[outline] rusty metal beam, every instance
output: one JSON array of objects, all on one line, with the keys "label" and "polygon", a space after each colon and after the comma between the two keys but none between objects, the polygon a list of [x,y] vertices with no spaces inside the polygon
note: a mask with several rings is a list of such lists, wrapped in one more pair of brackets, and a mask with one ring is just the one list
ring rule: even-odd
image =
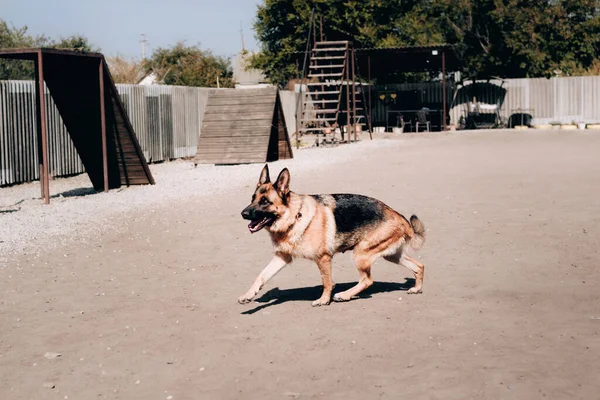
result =
[{"label": "rusty metal beam", "polygon": [[319,23],[320,29],[320,40],[322,43],[324,39],[323,34],[323,17],[324,16],[320,15],[320,25]]},{"label": "rusty metal beam", "polygon": [[368,76],[368,92],[369,90],[368,97],[368,106],[369,116],[368,114],[369,122],[369,129],[370,139],[372,139],[372,130],[373,132],[372,123],[372,111],[371,96],[372,98],[371,89],[371,58],[369,54],[368,56],[367,64]]},{"label": "rusty metal beam", "polygon": [[104,78],[103,61],[104,60],[100,59],[99,66],[99,82],[100,94],[99,98],[100,104],[101,133],[102,139],[102,160],[103,168],[104,188],[104,192],[109,192],[108,171],[107,148],[106,125],[105,100],[105,91]]},{"label": "rusty metal beam", "polygon": [[36,61],[39,53],[45,54],[66,55],[85,57],[90,57],[101,58],[103,54],[92,52],[82,52],[71,50],[44,48],[14,48],[10,49],[0,49],[0,58],[6,58],[28,60]]},{"label": "rusty metal beam", "polygon": [[43,162],[42,139],[42,122],[40,102],[41,102],[40,85],[39,86],[40,78],[40,74],[38,62],[36,53],[36,57],[34,61],[35,77],[35,94],[36,98],[35,102],[36,122],[37,149],[39,170],[40,190],[40,198],[44,198],[45,193],[44,188],[44,182],[43,175],[44,177]]},{"label": "rusty metal beam", "polygon": [[442,50],[442,86],[443,108],[443,130],[446,131],[447,129],[447,123],[446,96],[446,80],[445,59],[445,52],[446,51]]},{"label": "rusty metal beam", "polygon": [[37,125],[39,129],[38,134],[38,154],[40,157],[40,173],[41,195],[45,204],[50,204],[49,185],[49,171],[48,140],[48,135],[46,115],[46,108],[44,84],[44,78],[43,55],[41,51],[37,51],[37,59],[35,62],[36,78],[36,95],[37,101],[36,113],[38,117]]},{"label": "rusty metal beam", "polygon": [[344,80],[345,78],[346,94],[346,119],[347,117],[346,126],[346,143],[350,143],[350,139],[351,134],[350,129],[350,89],[349,85],[350,75],[350,50],[347,46],[346,51],[346,58],[345,75]]},{"label": "rusty metal beam", "polygon": [[352,86],[352,104],[353,126],[354,140],[356,143],[357,139],[357,124],[356,101],[356,82],[355,77],[356,79],[355,68],[355,50],[351,48],[351,74],[352,82],[351,80]]}]

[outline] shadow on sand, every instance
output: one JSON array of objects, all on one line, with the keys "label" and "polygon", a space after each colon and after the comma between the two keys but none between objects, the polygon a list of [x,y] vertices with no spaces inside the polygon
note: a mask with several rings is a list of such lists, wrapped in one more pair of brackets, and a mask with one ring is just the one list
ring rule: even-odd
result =
[{"label": "shadow on sand", "polygon": [[[99,193],[93,188],[87,187],[89,188],[79,188],[70,190],[55,194],[50,196],[51,199],[64,198],[79,197],[83,197]],[[15,213],[21,210],[20,204],[24,203],[26,201],[41,201],[41,198],[32,198],[30,199],[23,199],[14,204],[9,205],[5,206],[0,206],[0,215],[3,214]]]},{"label": "shadow on sand", "polygon": [[[275,287],[253,301],[260,303],[264,303],[250,310],[245,311],[240,314],[250,315],[269,307],[282,304],[289,301],[308,301],[312,302],[320,297],[322,293],[322,285],[317,286],[281,290]],[[414,279],[407,278],[404,283],[388,282],[376,282],[369,288],[360,294],[357,298],[370,298],[373,294],[398,291],[406,291],[415,285]],[[357,282],[351,283],[346,283],[336,284],[333,294],[344,291],[355,285]]]}]

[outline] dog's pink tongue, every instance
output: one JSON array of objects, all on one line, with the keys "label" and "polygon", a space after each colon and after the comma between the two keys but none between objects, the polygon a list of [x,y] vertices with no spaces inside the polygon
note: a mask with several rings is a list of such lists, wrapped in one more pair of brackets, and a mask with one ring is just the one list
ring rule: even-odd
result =
[{"label": "dog's pink tongue", "polygon": [[256,228],[255,230],[257,224],[254,224],[254,222],[251,222],[248,226],[248,228],[250,232],[251,234],[252,232],[252,234],[256,232]]}]

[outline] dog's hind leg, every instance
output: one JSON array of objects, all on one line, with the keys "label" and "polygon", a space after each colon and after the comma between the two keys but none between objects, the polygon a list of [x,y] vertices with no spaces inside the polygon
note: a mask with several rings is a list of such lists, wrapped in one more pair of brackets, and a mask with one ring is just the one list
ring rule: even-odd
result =
[{"label": "dog's hind leg", "polygon": [[409,289],[407,293],[412,294],[422,293],[422,288],[424,277],[424,264],[421,263],[409,256],[400,249],[395,253],[388,256],[383,256],[386,260],[396,264],[405,266],[413,272],[415,276],[415,286]]},{"label": "dog's hind leg", "polygon": [[323,286],[323,292],[321,297],[313,302],[312,307],[317,306],[330,305],[331,295],[334,285],[332,278],[331,256],[325,255],[318,260],[317,264],[321,273],[322,280]]},{"label": "dog's hind leg", "polygon": [[282,269],[293,260],[289,255],[277,253],[271,261],[263,270],[256,279],[249,290],[242,296],[238,300],[239,303],[242,304],[250,302],[256,295],[265,283],[274,276]]},{"label": "dog's hind leg", "polygon": [[354,260],[360,275],[360,281],[353,287],[343,292],[337,293],[334,295],[333,299],[338,302],[343,301],[348,301],[358,294],[372,285],[373,281],[371,275],[372,255],[357,249],[354,250]]}]

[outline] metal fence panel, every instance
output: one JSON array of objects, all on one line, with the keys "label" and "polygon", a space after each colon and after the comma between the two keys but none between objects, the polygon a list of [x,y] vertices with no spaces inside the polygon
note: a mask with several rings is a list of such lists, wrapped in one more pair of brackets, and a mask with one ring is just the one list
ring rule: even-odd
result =
[{"label": "metal fence panel", "polygon": [[[537,78],[477,81],[482,84],[477,94],[477,100],[484,103],[494,104],[494,99],[505,89],[504,97],[501,102],[500,115],[507,121],[521,110],[531,115],[534,123],[546,123],[550,122],[569,123],[576,121],[589,123],[600,122],[600,76],[579,77]],[[440,104],[442,99],[442,90],[441,81],[431,83],[414,83],[380,86],[373,86],[372,91],[372,112],[374,124],[385,124],[387,110],[393,109],[393,105],[385,104],[378,99],[378,93],[387,91],[408,92],[412,91],[419,92],[419,101],[423,104]],[[452,124],[457,124],[466,111],[468,102],[472,100],[465,97],[465,92],[460,89],[473,83],[467,81],[464,86],[448,84],[447,90],[449,113]]]},{"label": "metal fence panel", "polygon": [[[209,89],[158,85],[146,86],[118,84],[116,85],[143,152],[148,162],[159,162],[176,158],[193,157],[197,150],[197,144]],[[31,81],[0,81],[0,186],[15,184],[39,179],[39,172],[35,107],[35,83]],[[55,177],[69,176],[85,172],[84,168],[70,137],[50,94],[46,89],[46,95],[50,166],[50,174]]]},{"label": "metal fence panel", "polygon": [[[31,81],[0,81],[0,186],[32,181],[39,179],[39,166],[37,146],[35,83]],[[66,176],[78,174],[84,172],[84,168],[51,96],[46,87],[45,94],[47,110],[49,157],[49,171],[52,176]]]},{"label": "metal fence panel", "polygon": [[280,91],[280,98],[284,117],[290,140],[293,140],[293,135],[296,130],[296,121],[297,103],[300,97],[300,94],[292,91]]},{"label": "metal fence panel", "polygon": [[[160,85],[146,86],[117,84],[117,88],[135,131],[143,152],[148,162],[157,162],[177,158],[194,157],[196,150],[209,91],[215,89],[166,86]],[[501,115],[507,120],[519,109],[524,109],[533,116],[534,123],[583,121],[589,123],[600,121],[600,76],[575,77],[493,80],[483,85],[483,91],[478,94],[480,101],[489,102],[505,89],[501,105]],[[39,176],[35,106],[35,85],[33,81],[0,81],[0,186],[36,180]],[[46,89],[50,166],[50,174],[55,177],[68,176],[84,172],[84,167],[52,99]],[[377,86],[371,87],[372,117],[375,124],[386,121],[387,111],[394,106],[380,101],[378,93],[388,91],[405,92],[418,97],[422,104],[442,104],[442,82],[430,82]],[[447,101],[451,123],[456,124],[464,113],[468,100],[460,86],[455,87],[447,83]],[[292,134],[295,130],[298,94],[288,91],[281,91],[280,96],[288,130]]]}]

